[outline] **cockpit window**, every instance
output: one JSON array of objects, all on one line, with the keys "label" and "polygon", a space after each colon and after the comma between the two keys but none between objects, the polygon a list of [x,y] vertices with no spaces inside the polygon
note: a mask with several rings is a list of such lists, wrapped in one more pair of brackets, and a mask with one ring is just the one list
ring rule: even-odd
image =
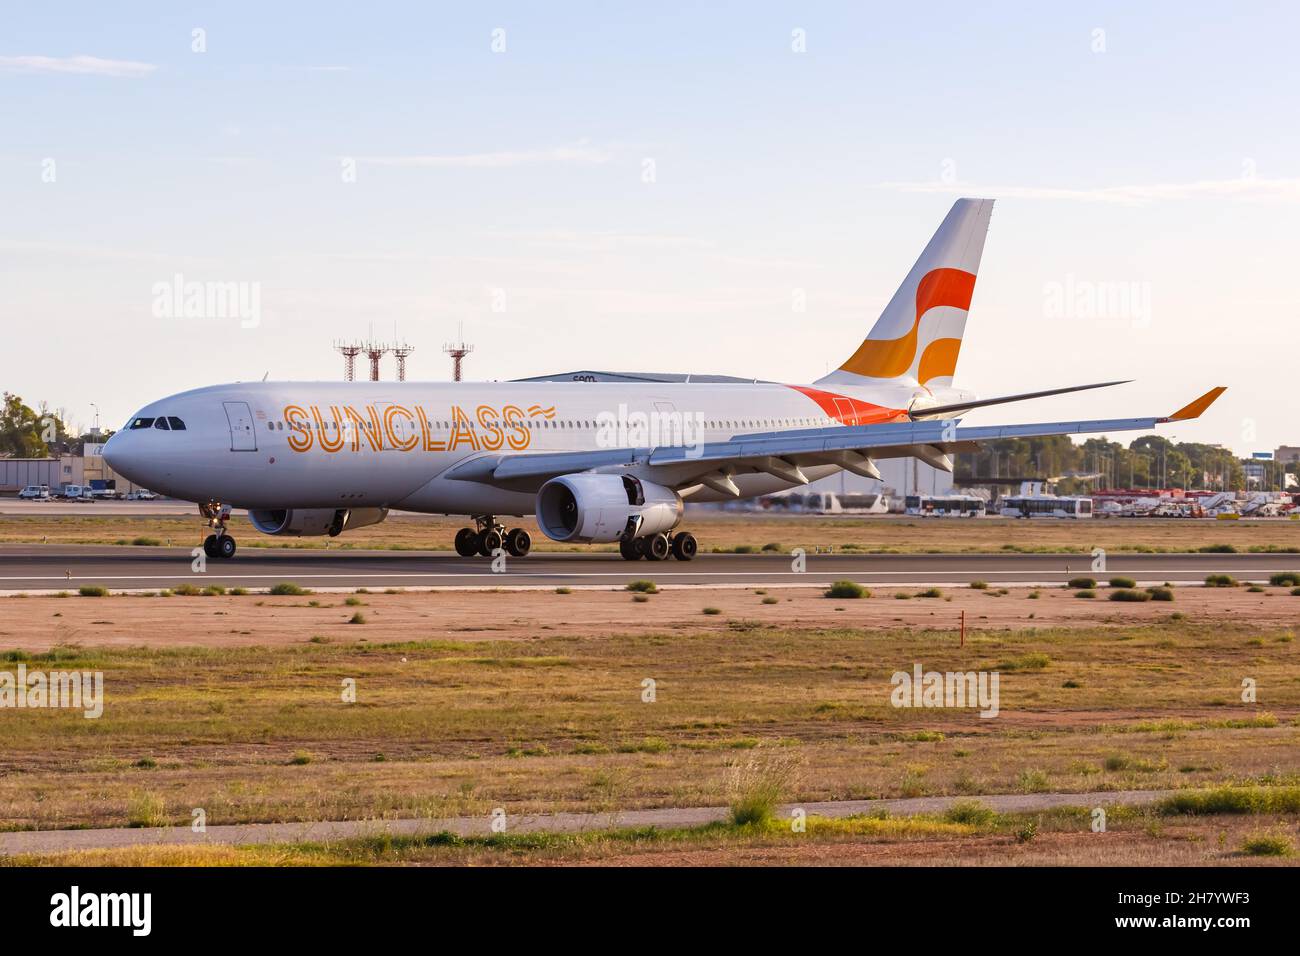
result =
[{"label": "cockpit window", "polygon": [[170,424],[171,430],[185,430],[186,428],[185,424],[180,418],[173,416],[168,416],[168,423]]},{"label": "cockpit window", "polygon": [[137,418],[131,423],[130,428],[132,430],[152,427],[154,424],[154,418]]},{"label": "cockpit window", "polygon": [[155,420],[154,427],[157,429],[166,430],[170,430],[170,428],[165,417],[159,417]]}]

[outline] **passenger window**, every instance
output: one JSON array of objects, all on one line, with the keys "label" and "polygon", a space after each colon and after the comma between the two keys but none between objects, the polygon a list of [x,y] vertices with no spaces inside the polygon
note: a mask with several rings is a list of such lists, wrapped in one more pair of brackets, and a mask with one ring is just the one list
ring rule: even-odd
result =
[{"label": "passenger window", "polygon": [[168,416],[168,422],[172,430],[186,430],[186,427],[184,423],[180,418],[173,416]]},{"label": "passenger window", "polygon": [[167,430],[171,430],[165,417],[160,417],[155,420],[154,426],[156,429]]}]

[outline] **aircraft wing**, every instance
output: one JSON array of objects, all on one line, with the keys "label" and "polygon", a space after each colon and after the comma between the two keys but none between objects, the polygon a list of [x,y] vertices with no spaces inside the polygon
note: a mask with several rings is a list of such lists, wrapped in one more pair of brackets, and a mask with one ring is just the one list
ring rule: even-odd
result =
[{"label": "aircraft wing", "polygon": [[444,478],[477,481],[518,490],[535,490],[552,477],[584,471],[628,471],[645,480],[680,489],[702,484],[728,493],[739,494],[731,478],[734,474],[767,473],[801,484],[807,480],[800,470],[802,466],[833,464],[859,474],[877,477],[871,459],[914,457],[940,468],[951,471],[951,453],[976,450],[980,443],[1004,439],[1146,430],[1164,423],[1198,418],[1226,390],[1220,386],[1168,416],[963,427],[956,418],[762,433],[688,446],[606,449],[591,451],[481,456],[452,467]]}]

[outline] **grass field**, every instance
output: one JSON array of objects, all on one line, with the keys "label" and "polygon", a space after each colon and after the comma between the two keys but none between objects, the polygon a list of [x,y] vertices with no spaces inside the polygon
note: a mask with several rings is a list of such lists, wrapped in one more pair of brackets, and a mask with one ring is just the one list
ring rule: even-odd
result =
[{"label": "grass field", "polygon": [[[757,595],[742,592],[755,607],[753,617],[729,611],[707,625],[662,631],[572,627],[476,640],[429,638],[412,622],[397,641],[341,620],[310,638],[269,646],[56,646],[46,653],[0,651],[0,669],[102,670],[106,700],[103,718],[89,721],[68,711],[6,710],[0,764],[0,829],[188,825],[193,808],[204,808],[209,823],[478,815],[503,806],[510,814],[725,805],[738,767],[762,775],[783,767],[779,798],[791,801],[1013,792],[1159,789],[1246,782],[1276,787],[1300,783],[1300,689],[1292,627],[1258,625],[1227,611],[1123,623],[1130,606],[1097,607],[1106,624],[974,626],[960,649],[950,626],[827,626],[797,619],[763,622]],[[988,721],[969,710],[892,707],[890,676],[917,663],[934,670],[997,669],[1001,674],[1001,713]],[[145,602],[190,613],[215,614],[220,602],[263,600],[246,598],[10,598],[5,608],[87,608],[100,615]],[[300,598],[286,600],[286,614],[354,613],[350,606],[315,608]],[[385,596],[368,594],[364,610],[382,619]],[[898,601],[874,598],[857,603],[886,615]],[[1014,595],[995,600],[969,590],[971,600],[1039,606]],[[1258,704],[1240,700],[1246,678],[1255,681]],[[472,855],[496,848],[462,846],[430,849]],[[343,681],[355,681],[356,703],[342,701]]]},{"label": "grass field", "polygon": [[[895,517],[798,517],[690,512],[683,526],[695,533],[705,551],[820,548],[863,553],[966,553],[999,551],[1085,553],[1097,547],[1116,552],[1189,552],[1212,548],[1300,553],[1300,522],[1093,519],[1089,521],[984,519],[950,520]],[[199,544],[207,530],[198,516],[18,515],[0,516],[0,542],[87,544]],[[393,515],[386,522],[332,538],[285,538],[260,535],[240,516],[230,526],[241,547],[450,550],[455,531],[466,523],[463,519],[438,516]],[[570,546],[554,543],[539,532],[531,518],[515,522],[530,530],[536,551],[616,551],[616,546]]]}]

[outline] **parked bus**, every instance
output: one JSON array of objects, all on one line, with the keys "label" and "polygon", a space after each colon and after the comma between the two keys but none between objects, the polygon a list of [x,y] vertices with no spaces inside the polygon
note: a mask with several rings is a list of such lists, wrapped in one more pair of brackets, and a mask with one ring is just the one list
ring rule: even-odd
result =
[{"label": "parked bus", "polygon": [[1092,499],[1084,497],[1060,497],[1048,495],[1022,495],[1000,499],[1000,512],[1003,516],[1021,518],[1091,518],[1093,514]]},{"label": "parked bus", "polygon": [[962,495],[932,496],[928,495],[907,495],[905,499],[905,513],[911,515],[941,517],[980,517],[984,515],[986,506],[984,499],[976,496]]}]

